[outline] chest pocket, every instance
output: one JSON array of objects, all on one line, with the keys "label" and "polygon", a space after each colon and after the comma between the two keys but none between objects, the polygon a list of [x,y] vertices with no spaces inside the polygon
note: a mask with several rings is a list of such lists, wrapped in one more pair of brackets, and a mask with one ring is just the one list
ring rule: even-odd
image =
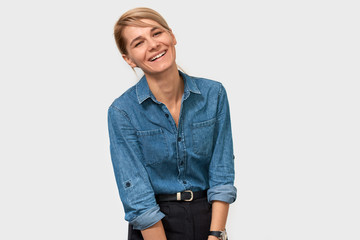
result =
[{"label": "chest pocket", "polygon": [[212,154],[214,142],[214,138],[215,128],[216,118],[214,118],[209,120],[200,122],[192,123],[192,129],[193,145],[194,153],[195,153],[202,156],[210,157]]},{"label": "chest pocket", "polygon": [[140,142],[144,157],[145,164],[146,166],[159,163],[166,161],[169,157],[169,152],[168,145],[167,143],[165,134],[162,129],[154,129],[156,130],[138,131],[137,130],[137,135]]}]

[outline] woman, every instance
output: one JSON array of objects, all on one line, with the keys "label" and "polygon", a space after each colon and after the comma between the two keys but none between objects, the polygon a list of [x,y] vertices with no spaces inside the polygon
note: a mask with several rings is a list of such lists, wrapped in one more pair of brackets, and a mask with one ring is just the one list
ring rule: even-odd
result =
[{"label": "woman", "polygon": [[176,38],[164,19],[154,10],[147,8],[135,8],[123,14],[117,22],[114,29],[116,43],[124,59],[133,69],[138,66],[145,73],[136,85],[132,87],[115,100],[109,108],[108,117],[111,156],[119,193],[125,210],[125,219],[130,222],[128,239],[163,240],[192,239],[197,240],[226,239],[225,227],[229,206],[236,198],[236,189],[234,185],[234,171],[232,139],[228,101],[225,89],[219,82],[190,76],[178,70],[176,62]]}]

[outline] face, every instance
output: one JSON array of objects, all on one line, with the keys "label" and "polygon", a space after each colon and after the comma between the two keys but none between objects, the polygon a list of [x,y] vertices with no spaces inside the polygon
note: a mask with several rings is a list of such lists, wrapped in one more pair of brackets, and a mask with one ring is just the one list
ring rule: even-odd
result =
[{"label": "face", "polygon": [[128,64],[132,67],[139,67],[147,74],[154,74],[163,72],[175,65],[176,52],[175,50],[176,40],[174,35],[170,32],[165,30],[155,21],[147,19],[140,20],[156,27],[144,27],[128,26],[124,28],[123,33],[126,43],[128,54],[123,54],[123,57]]}]

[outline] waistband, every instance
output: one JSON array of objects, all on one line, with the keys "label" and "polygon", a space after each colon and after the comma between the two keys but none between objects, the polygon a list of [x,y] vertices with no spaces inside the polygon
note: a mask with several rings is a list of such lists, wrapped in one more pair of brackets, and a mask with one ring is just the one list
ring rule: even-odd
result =
[{"label": "waistband", "polygon": [[207,190],[200,191],[194,192],[190,190],[185,190],[185,191],[172,194],[160,194],[155,196],[157,201],[158,202],[177,201],[192,201],[198,199],[203,198],[207,196]]}]

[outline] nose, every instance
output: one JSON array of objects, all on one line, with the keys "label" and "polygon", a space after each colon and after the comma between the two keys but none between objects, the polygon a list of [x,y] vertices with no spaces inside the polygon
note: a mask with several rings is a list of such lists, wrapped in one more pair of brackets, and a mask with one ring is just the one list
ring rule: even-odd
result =
[{"label": "nose", "polygon": [[159,44],[156,40],[152,39],[149,39],[148,41],[149,45],[147,46],[149,46],[149,50],[156,49],[159,45]]}]

